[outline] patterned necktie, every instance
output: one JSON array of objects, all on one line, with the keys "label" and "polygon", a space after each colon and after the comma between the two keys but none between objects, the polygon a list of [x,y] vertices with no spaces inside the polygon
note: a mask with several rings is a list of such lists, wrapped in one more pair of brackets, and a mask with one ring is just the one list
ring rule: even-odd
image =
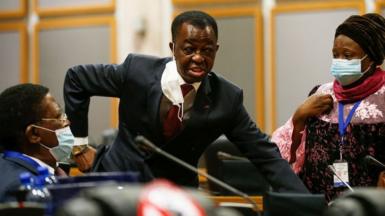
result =
[{"label": "patterned necktie", "polygon": [[[174,105],[172,105],[168,111],[165,119],[163,123],[163,134],[166,140],[168,141],[173,137],[180,131],[182,124],[181,120],[178,117],[178,112],[183,112],[183,110],[178,111],[180,110],[178,109],[182,109],[182,107],[179,108],[178,106]],[[183,97],[189,92],[193,89],[193,86],[189,84],[184,84],[181,86]]]}]

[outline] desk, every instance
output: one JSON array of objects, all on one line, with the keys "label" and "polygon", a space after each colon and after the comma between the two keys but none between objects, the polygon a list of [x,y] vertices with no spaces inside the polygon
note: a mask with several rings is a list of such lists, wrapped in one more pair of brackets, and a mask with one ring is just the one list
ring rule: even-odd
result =
[{"label": "desk", "polygon": [[85,175],[76,167],[71,167],[69,172],[69,176],[78,176]]},{"label": "desk", "polygon": [[[225,202],[232,203],[246,203],[248,204],[249,203],[242,198],[243,197],[237,196],[209,196],[210,199],[214,201],[215,204],[219,206],[221,202],[222,203],[227,203]],[[258,211],[263,211],[263,197],[261,196],[250,196],[250,198],[256,202],[258,207]],[[208,182],[207,178],[205,176],[199,175],[198,174],[199,179],[200,187],[205,190],[206,190],[207,193],[209,193],[207,184]],[[206,168],[199,168],[200,171],[203,172],[207,173],[207,172]]]},{"label": "desk", "polygon": [[[208,197],[216,203],[214,204],[220,205],[220,203],[224,203],[228,202],[235,203],[249,203],[242,198],[243,197],[235,196],[210,196]],[[258,211],[263,211],[263,197],[261,196],[250,196],[250,198],[256,202],[258,207]]]}]

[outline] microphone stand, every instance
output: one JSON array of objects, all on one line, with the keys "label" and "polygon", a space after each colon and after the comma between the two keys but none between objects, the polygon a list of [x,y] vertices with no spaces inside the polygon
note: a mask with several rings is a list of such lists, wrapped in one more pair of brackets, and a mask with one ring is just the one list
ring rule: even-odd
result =
[{"label": "microphone stand", "polygon": [[333,173],[344,185],[348,187],[348,189],[352,192],[354,192],[354,190],[348,183],[343,180],[342,179],[337,173],[334,167],[332,166],[334,165],[329,165],[328,167]]},{"label": "microphone stand", "polygon": [[218,151],[217,154],[218,159],[223,160],[233,160],[246,161],[250,161],[247,158],[233,155],[230,154],[222,151]]},{"label": "microphone stand", "polygon": [[381,162],[375,158],[370,155],[366,155],[365,158],[366,161],[370,164],[372,164],[378,167],[382,167],[380,168],[385,169],[385,165]]},{"label": "microphone stand", "polygon": [[181,165],[190,170],[200,175],[205,177],[216,184],[222,187],[235,194],[240,196],[246,201],[252,205],[253,207],[252,209],[260,215],[258,211],[258,207],[257,203],[246,194],[218,179],[206,173],[199,170],[195,167],[170,154],[164,151],[155,145],[143,136],[137,136],[134,141],[140,145],[144,145],[144,147],[148,147],[145,149],[151,149],[156,152],[169,159],[176,162]]}]

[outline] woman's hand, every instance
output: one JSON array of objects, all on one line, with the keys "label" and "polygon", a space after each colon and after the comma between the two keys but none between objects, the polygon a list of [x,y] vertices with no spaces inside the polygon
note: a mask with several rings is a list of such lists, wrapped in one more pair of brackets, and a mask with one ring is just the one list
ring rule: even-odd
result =
[{"label": "woman's hand", "polygon": [[293,121],[294,125],[297,121],[303,122],[303,123],[310,117],[319,116],[319,115],[327,113],[331,111],[333,107],[333,99],[331,95],[329,94],[322,95],[316,94],[312,95],[306,99],[304,103],[298,107],[293,117]]},{"label": "woman's hand", "polygon": [[305,129],[306,120],[311,117],[318,116],[322,114],[325,114],[331,111],[333,107],[333,97],[329,94],[322,95],[318,94],[313,94],[305,100],[305,102],[298,107],[292,119],[293,125],[294,127],[292,137],[292,143],[290,151],[290,155],[289,164],[296,162],[296,152],[301,142],[302,136],[301,132]]}]

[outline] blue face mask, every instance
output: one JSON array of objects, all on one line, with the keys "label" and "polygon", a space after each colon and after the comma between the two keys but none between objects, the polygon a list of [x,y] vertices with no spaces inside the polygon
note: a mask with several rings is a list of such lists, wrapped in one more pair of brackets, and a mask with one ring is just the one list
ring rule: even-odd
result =
[{"label": "blue face mask", "polygon": [[369,65],[368,69],[363,72],[361,70],[361,61],[367,57],[367,55],[366,54],[363,58],[359,59],[353,59],[349,60],[345,59],[335,59],[335,57],[332,61],[331,70],[330,68],[331,73],[339,83],[343,86],[345,86],[350,84],[360,79],[363,75],[370,67]]},{"label": "blue face mask", "polygon": [[42,127],[34,125],[34,127],[40,128],[45,130],[50,131],[55,133],[58,141],[58,145],[52,148],[40,143],[40,145],[49,150],[52,155],[56,160],[58,162],[67,162],[70,158],[72,151],[72,150],[74,143],[74,137],[69,127],[69,126],[56,130],[52,130]]}]

